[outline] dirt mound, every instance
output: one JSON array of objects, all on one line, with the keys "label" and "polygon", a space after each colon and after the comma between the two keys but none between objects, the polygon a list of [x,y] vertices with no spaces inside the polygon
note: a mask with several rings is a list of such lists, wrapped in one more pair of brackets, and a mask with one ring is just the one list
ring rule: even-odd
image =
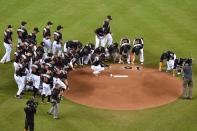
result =
[{"label": "dirt mound", "polygon": [[[107,109],[120,110],[134,110],[160,106],[174,101],[181,95],[181,90],[182,82],[176,78],[166,73],[158,72],[157,70],[149,68],[140,67],[140,71],[136,69],[136,66],[132,66],[132,69],[124,69],[125,65],[120,65],[116,64],[111,66],[111,68],[107,68],[97,77],[92,74],[92,70],[88,67],[81,68],[74,71],[69,74],[69,78],[70,90],[63,95],[68,99],[77,103],[85,105],[92,107]],[[111,73],[114,77],[109,77]]]}]

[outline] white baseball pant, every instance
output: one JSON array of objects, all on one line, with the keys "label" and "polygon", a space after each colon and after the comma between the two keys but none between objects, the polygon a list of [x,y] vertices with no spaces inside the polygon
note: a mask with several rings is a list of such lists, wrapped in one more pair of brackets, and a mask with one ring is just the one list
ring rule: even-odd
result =
[{"label": "white baseball pant", "polygon": [[105,40],[104,47],[107,43],[109,47],[111,45],[113,44],[113,39],[111,33],[109,33],[105,36]]},{"label": "white baseball pant", "polygon": [[95,47],[95,49],[98,48],[100,43],[101,43],[101,46],[104,47],[105,47],[105,38],[103,37],[98,37],[96,34],[95,38],[96,42]]},{"label": "white baseball pant", "polygon": [[54,41],[53,44],[52,49],[52,53],[55,54],[57,53],[58,56],[61,56],[62,54],[62,47],[60,43],[58,45],[57,41]]},{"label": "white baseball pant", "polygon": [[21,76],[16,76],[16,74],[14,74],[14,77],[16,82],[18,86],[18,88],[17,95],[21,95],[22,91],[24,90],[25,84],[25,76],[19,77]]},{"label": "white baseball pant", "polygon": [[43,83],[42,87],[43,85],[42,95],[48,96],[51,95],[51,91],[50,84]]},{"label": "white baseball pant", "polygon": [[37,89],[39,89],[40,85],[40,76],[34,75],[36,74],[31,74],[31,78],[33,82],[33,86]]},{"label": "white baseball pant", "polygon": [[174,55],[174,59],[167,61],[167,71],[169,71],[173,69],[174,68],[174,64],[176,57],[175,53]]},{"label": "white baseball pant", "polygon": [[45,51],[44,56],[46,57],[48,53],[52,53],[51,52],[52,43],[50,39],[43,38],[44,46],[44,53]]},{"label": "white baseball pant", "polygon": [[1,58],[1,63],[8,62],[10,61],[10,56],[12,49],[12,45],[10,44],[8,44],[4,42],[4,46],[6,50],[6,52],[2,59]]},{"label": "white baseball pant", "polygon": [[92,65],[91,68],[93,70],[93,74],[98,74],[102,72],[100,71],[104,71],[104,67],[101,67],[101,65],[96,66]]}]

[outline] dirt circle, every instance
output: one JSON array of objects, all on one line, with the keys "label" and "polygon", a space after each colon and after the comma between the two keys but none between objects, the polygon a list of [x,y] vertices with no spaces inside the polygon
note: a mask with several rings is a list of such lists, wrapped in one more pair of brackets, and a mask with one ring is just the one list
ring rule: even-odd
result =
[{"label": "dirt circle", "polygon": [[[68,99],[74,102],[96,108],[108,109],[119,110],[135,110],[148,108],[160,106],[175,101],[181,94],[181,89],[182,83],[179,79],[168,74],[163,72],[159,72],[155,69],[141,67],[138,71],[136,66],[132,66],[132,69],[127,69],[123,68],[127,65],[114,64],[110,68],[106,68],[99,76],[94,76],[90,67],[86,67],[70,72],[69,76],[69,80],[70,90],[63,95]],[[125,75],[124,79],[123,77],[110,77],[110,74],[121,76]]]}]

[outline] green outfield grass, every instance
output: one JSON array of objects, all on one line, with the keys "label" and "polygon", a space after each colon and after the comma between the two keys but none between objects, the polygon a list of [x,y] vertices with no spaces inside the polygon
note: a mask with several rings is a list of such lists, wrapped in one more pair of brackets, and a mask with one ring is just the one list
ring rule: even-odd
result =
[{"label": "green outfield grass", "polygon": [[[78,0],[0,0],[0,58],[4,54],[3,39],[3,31],[8,24],[14,25],[14,42],[16,46],[16,30],[22,20],[26,20],[28,23],[27,27],[29,32],[34,26],[38,26],[41,31],[48,20],[53,21],[54,25],[52,30],[54,31],[57,25],[60,24],[64,26],[63,35],[64,40],[77,39],[81,40],[83,43],[94,42],[94,35],[93,30],[102,25],[102,22],[108,14],[113,15],[113,20],[111,23],[111,27],[113,34],[114,41],[120,42],[120,37],[127,36],[132,39],[136,36],[143,35],[145,42],[145,66],[152,67],[157,67],[160,55],[162,51],[169,50],[175,51],[178,57],[190,57],[194,58],[193,72],[194,84],[197,83],[197,67],[195,62],[197,59],[197,0],[123,0],[119,1],[109,0]],[[35,118],[35,127],[36,131],[197,131],[197,89],[194,85],[194,99],[190,101],[179,99],[173,103],[156,108],[136,111],[116,111],[96,109],[77,104],[65,99],[60,103],[60,120],[55,120],[47,115],[46,113],[51,105],[39,105],[37,114]],[[24,114],[23,110],[26,101],[31,95],[26,95],[24,99],[19,100],[14,98],[17,88],[13,76],[13,64],[8,64],[0,65],[0,131],[22,131],[24,126]],[[41,32],[38,39],[41,40]]]}]

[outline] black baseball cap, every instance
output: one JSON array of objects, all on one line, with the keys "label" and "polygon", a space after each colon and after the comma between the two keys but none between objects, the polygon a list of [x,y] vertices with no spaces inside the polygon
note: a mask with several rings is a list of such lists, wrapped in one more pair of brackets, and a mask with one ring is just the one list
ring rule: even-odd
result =
[{"label": "black baseball cap", "polygon": [[57,26],[57,30],[63,29],[63,26],[59,25]]},{"label": "black baseball cap", "polygon": [[48,20],[47,25],[53,25],[53,24],[50,20],[49,22]]},{"label": "black baseball cap", "polygon": [[13,26],[12,25],[8,25],[7,28],[13,28]]},{"label": "black baseball cap", "polygon": [[33,30],[37,32],[39,32],[39,30],[36,26]]},{"label": "black baseball cap", "polygon": [[28,23],[26,21],[22,21],[21,24],[23,26],[24,26]]},{"label": "black baseball cap", "polygon": [[112,20],[112,16],[110,15],[109,15],[106,17],[110,20]]}]

